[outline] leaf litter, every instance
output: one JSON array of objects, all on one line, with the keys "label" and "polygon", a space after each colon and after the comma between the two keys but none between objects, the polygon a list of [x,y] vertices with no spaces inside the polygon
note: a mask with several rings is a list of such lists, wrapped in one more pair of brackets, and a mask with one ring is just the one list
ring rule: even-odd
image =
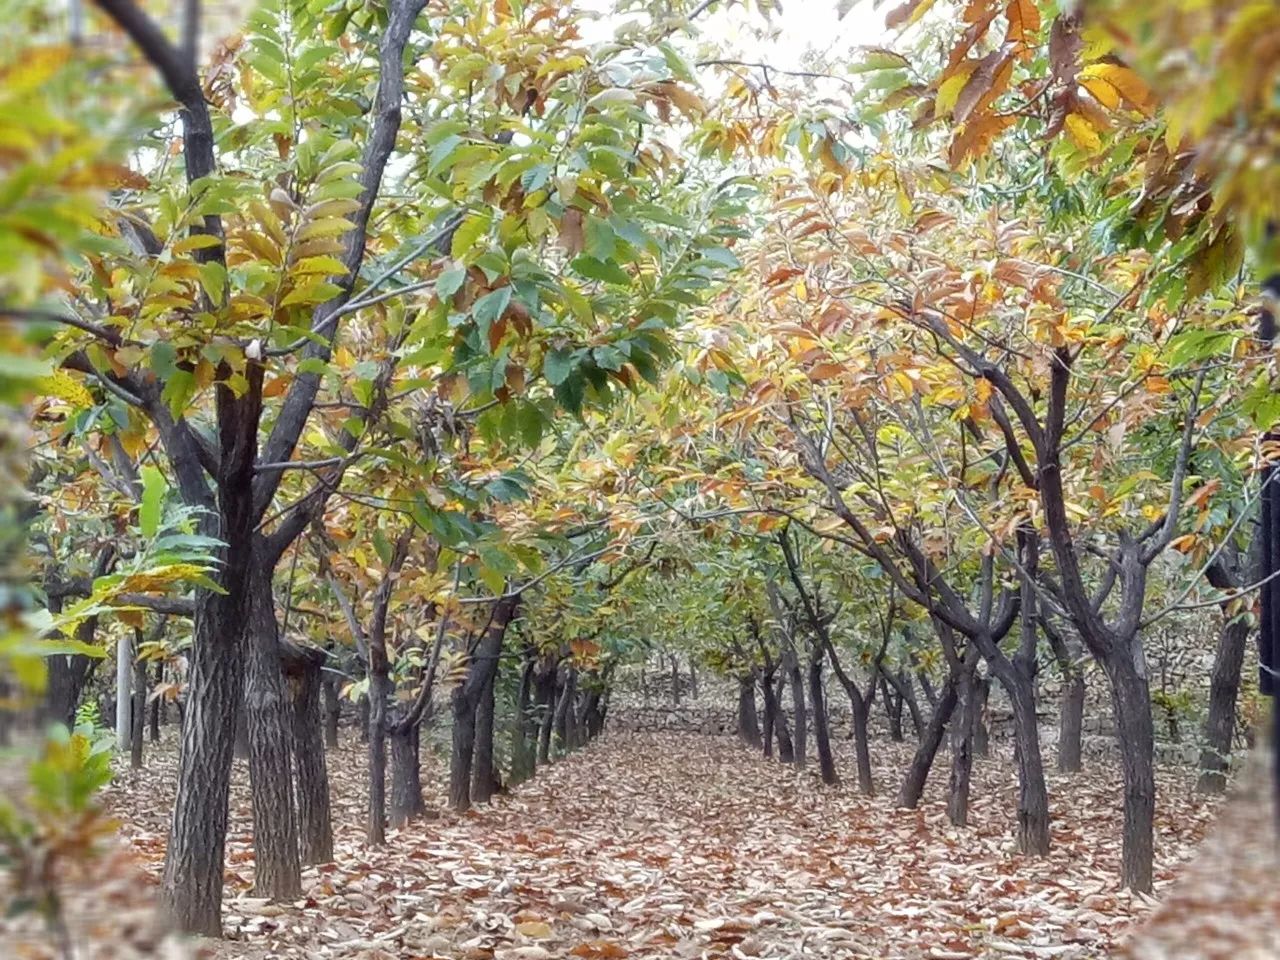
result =
[{"label": "leaf litter", "polygon": [[[202,941],[198,953],[213,960],[273,958],[349,958],[353,960],[541,960],[545,958],[882,958],[886,960],[968,960],[972,958],[1089,958],[1111,956],[1157,902],[1119,889],[1119,770],[1098,760],[1084,774],[1050,775],[1053,851],[1042,860],[1018,857],[1011,842],[1016,788],[1009,756],[996,755],[975,764],[970,827],[958,830],[945,819],[946,755],[940,756],[920,810],[896,810],[893,795],[911,754],[908,746],[877,743],[877,797],[862,797],[851,784],[824,789],[812,770],[794,771],[722,737],[652,733],[608,736],[539,772],[535,779],[462,816],[442,810],[445,761],[424,752],[423,775],[432,816],[390,833],[386,848],[364,844],[365,750],[354,738],[330,754],[336,846],[335,862],[304,869],[304,898],[288,904],[253,898],[252,828],[246,767],[238,760],[234,771],[224,906],[225,941]],[[159,879],[176,773],[171,746],[150,756],[148,770],[122,774],[105,796],[141,869],[152,884]],[[1188,772],[1162,768],[1157,833],[1157,897],[1165,893],[1213,821],[1219,804],[1195,796]],[[850,745],[837,744],[841,769],[853,769]],[[1131,960],[1153,960],[1160,954],[1129,952]]]}]

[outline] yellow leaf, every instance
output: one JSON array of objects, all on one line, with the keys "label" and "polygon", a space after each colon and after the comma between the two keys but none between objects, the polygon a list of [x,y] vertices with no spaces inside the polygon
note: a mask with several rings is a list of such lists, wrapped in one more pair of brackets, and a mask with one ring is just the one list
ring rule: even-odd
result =
[{"label": "yellow leaf", "polygon": [[546,939],[552,937],[552,931],[550,925],[544,921],[525,921],[520,923],[516,924],[516,930],[522,935],[530,938],[539,939]]},{"label": "yellow leaf", "polygon": [[1078,76],[1079,82],[1097,96],[1090,81],[1101,81],[1110,86],[1134,108],[1147,115],[1151,113],[1154,103],[1150,89],[1138,75],[1128,68],[1112,62],[1091,63],[1082,69]]},{"label": "yellow leaf", "polygon": [[1073,113],[1066,116],[1065,127],[1074,144],[1090,152],[1095,152],[1101,148],[1101,139],[1092,124],[1081,115]]}]

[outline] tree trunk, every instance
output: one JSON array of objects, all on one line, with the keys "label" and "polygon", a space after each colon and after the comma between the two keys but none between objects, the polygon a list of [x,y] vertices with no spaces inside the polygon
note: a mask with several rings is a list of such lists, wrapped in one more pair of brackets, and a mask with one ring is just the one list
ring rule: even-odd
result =
[{"label": "tree trunk", "polygon": [[973,739],[973,752],[975,757],[987,757],[989,753],[989,747],[988,708],[991,683],[990,677],[982,677],[975,680],[975,693],[976,697],[975,720]]},{"label": "tree trunk", "polygon": [[[795,752],[785,713],[779,706],[776,710],[774,725],[775,735],[777,739],[778,753],[779,760],[783,763],[791,764],[795,763]],[[774,692],[774,705],[781,704],[781,694],[784,678],[780,676],[777,681],[777,686]]]},{"label": "tree trunk", "polygon": [[[96,667],[96,659],[82,655],[56,655],[47,658],[47,677],[44,701],[41,712],[42,721],[47,724],[60,723],[71,729],[75,726],[75,716],[83,692],[92,677]],[[93,645],[98,617],[90,617],[78,624],[74,633],[75,641]]]},{"label": "tree trunk", "polygon": [[738,695],[737,733],[740,740],[747,746],[760,749],[762,745],[756,706],[754,675],[749,674],[738,678],[739,696]]},{"label": "tree trunk", "polygon": [[420,757],[420,726],[415,724],[401,731],[397,726],[389,735],[391,770],[391,779],[389,817],[391,828],[402,829],[409,821],[425,814],[426,810],[422,791]]},{"label": "tree trunk", "polygon": [[895,743],[904,741],[902,719],[904,702],[902,696],[894,693],[886,676],[883,673],[880,677],[880,684],[882,696],[889,728],[890,740]]},{"label": "tree trunk", "polygon": [[695,664],[691,656],[689,666],[689,675],[690,697],[695,700],[699,698],[699,686],[698,677]]},{"label": "tree trunk", "polygon": [[[160,739],[160,726],[165,698],[157,695],[150,703],[150,739],[152,743],[158,743]],[[163,685],[164,675],[164,666],[163,661],[156,662],[155,686],[158,688]]]},{"label": "tree trunk", "polygon": [[497,772],[494,757],[496,662],[491,662],[485,666],[487,678],[480,690],[476,713],[476,736],[473,769],[472,803],[487,803],[499,788]]},{"label": "tree trunk", "polygon": [[1050,643],[1062,678],[1063,688],[1059,711],[1059,727],[1057,752],[1058,770],[1064,773],[1076,772],[1082,769],[1082,749],[1083,717],[1086,689],[1080,657],[1081,652],[1069,645],[1062,633],[1046,621],[1042,621],[1042,630]]},{"label": "tree trunk", "polygon": [[[182,712],[177,786],[161,891],[164,910],[173,924],[182,931],[220,938],[222,930],[220,913],[231,766],[236,717],[242,703],[245,596],[247,581],[247,551],[226,550],[221,581],[227,594],[197,589],[193,641],[189,654],[188,692]],[[226,537],[227,532],[214,529],[210,532]]]},{"label": "tree trunk", "polygon": [[789,675],[795,722],[794,762],[802,767],[806,762],[807,756],[808,722],[805,699],[804,682],[798,659],[793,654],[790,658],[788,671]]},{"label": "tree trunk", "polygon": [[116,750],[122,754],[130,750],[132,724],[130,722],[132,710],[131,684],[134,667],[134,647],[133,638],[128,632],[120,634],[117,642],[116,659],[116,696],[115,719]]},{"label": "tree trunk", "polygon": [[917,679],[925,696],[926,701],[929,705],[931,710],[935,709],[939,700],[939,695],[935,690],[926,672],[921,669],[917,669],[916,674]]},{"label": "tree trunk", "polygon": [[1086,687],[1082,669],[1077,666],[1066,680],[1060,707],[1058,745],[1058,771],[1065,773],[1076,772],[1082,769],[1083,714],[1086,696]]},{"label": "tree trunk", "polygon": [[973,754],[973,740],[978,720],[978,710],[977,683],[971,670],[964,670],[961,674],[957,687],[957,718],[951,729],[952,764],[949,782],[947,809],[950,822],[956,826],[963,827],[968,825],[969,803]]},{"label": "tree trunk", "polygon": [[514,785],[525,781],[533,775],[536,758],[536,748],[532,714],[537,662],[536,657],[530,649],[523,662],[513,722],[511,763],[509,773],[509,782]]},{"label": "tree trunk", "polygon": [[828,716],[822,681],[822,650],[816,650],[810,658],[808,670],[809,678],[810,703],[812,707],[815,746],[819,761],[821,777],[824,784],[834,785],[839,783],[839,777],[836,770],[831,746]]},{"label": "tree trunk", "polygon": [[369,791],[366,830],[367,842],[371,845],[381,845],[386,843],[386,788],[388,704],[393,692],[393,685],[385,662],[371,663],[367,696],[362,700],[367,706],[368,720],[364,728],[368,746],[368,761]]},{"label": "tree trunk", "polygon": [[236,713],[234,720],[235,727],[234,732],[234,755],[236,759],[247,761],[250,753],[249,740],[248,714],[247,705],[242,703]]},{"label": "tree trunk", "polygon": [[915,694],[911,675],[904,669],[900,669],[896,674],[886,673],[885,678],[892,687],[896,690],[901,703],[905,704],[909,712],[917,739],[923,736],[926,724],[922,717],[919,705]]},{"label": "tree trunk", "polygon": [[681,698],[680,694],[681,678],[678,657],[674,653],[670,655],[671,669],[671,693],[673,705],[679,707]]},{"label": "tree trunk", "polygon": [[956,684],[958,677],[953,674],[944,685],[939,696],[899,792],[897,806],[914,810],[920,802],[928,775],[948,724],[955,711],[957,701]]},{"label": "tree trunk", "polygon": [[465,694],[462,684],[454,689],[451,698],[453,722],[449,791],[449,803],[451,808],[459,813],[467,811],[471,805],[471,785],[476,736],[476,701]]},{"label": "tree trunk", "polygon": [[1016,683],[1004,685],[1012,703],[1019,783],[1017,842],[1019,851],[1027,855],[1043,856],[1048,854],[1050,845],[1048,798],[1040,749],[1033,679],[1019,674]]},{"label": "tree trunk", "polygon": [[1199,792],[1215,794],[1224,792],[1230,767],[1236,716],[1236,707],[1249,628],[1248,620],[1238,617],[1227,621],[1222,629],[1212,668],[1208,710],[1203,732],[1203,744],[1199,759],[1200,773],[1196,788]]},{"label": "tree trunk", "polygon": [[591,691],[588,695],[583,714],[583,731],[588,742],[595,739],[603,730],[604,716],[602,705],[604,697],[604,692],[597,689]]},{"label": "tree trunk", "polygon": [[[130,764],[132,769],[140,769],[143,764],[143,748],[146,723],[146,701],[148,693],[147,680],[147,661],[139,657],[135,661],[133,669],[133,692],[131,710]],[[142,634],[140,630],[135,630],[135,648],[141,644]]]},{"label": "tree trunk", "polygon": [[570,746],[570,717],[576,693],[576,670],[570,666],[567,671],[562,685],[555,712],[554,730],[559,747],[561,751],[567,751]]},{"label": "tree trunk", "polygon": [[340,703],[337,678],[326,674],[322,683],[324,722],[324,743],[327,748],[336,748],[338,744],[338,736],[340,713]]},{"label": "tree trunk", "polygon": [[543,764],[549,763],[550,747],[556,689],[557,667],[553,665],[539,670],[535,680],[535,702],[538,720],[538,733],[537,762]]},{"label": "tree trunk", "polygon": [[292,700],[292,732],[296,785],[299,852],[301,863],[306,865],[329,862],[333,859],[333,839],[326,757],[322,739],[321,698],[323,652],[309,648],[291,647],[289,686]]},{"label": "tree trunk", "polygon": [[857,703],[851,707],[852,726],[859,786],[859,791],[863,794],[869,796],[874,795],[874,784],[869,751],[869,724],[870,704],[866,698],[860,696]]},{"label": "tree trunk", "polygon": [[772,757],[774,733],[777,720],[777,703],[773,687],[771,674],[764,674],[761,679],[764,708],[762,739],[762,752],[765,757]]},{"label": "tree trunk", "polygon": [[371,708],[368,693],[359,697],[358,707],[359,723],[361,742],[367,744],[370,740]]},{"label": "tree trunk", "polygon": [[271,571],[259,562],[250,586],[245,701],[248,713],[250,778],[254,819],[255,895],[280,900],[295,899],[301,895],[301,867],[292,792],[291,749],[292,734],[273,599]]},{"label": "tree trunk", "polygon": [[1153,840],[1155,801],[1154,760],[1154,734],[1149,685],[1138,638],[1130,639],[1129,649],[1119,648],[1101,663],[1112,685],[1112,699],[1118,745],[1121,756],[1124,791],[1124,815],[1122,857],[1122,884],[1136,892],[1151,893],[1153,878]]}]

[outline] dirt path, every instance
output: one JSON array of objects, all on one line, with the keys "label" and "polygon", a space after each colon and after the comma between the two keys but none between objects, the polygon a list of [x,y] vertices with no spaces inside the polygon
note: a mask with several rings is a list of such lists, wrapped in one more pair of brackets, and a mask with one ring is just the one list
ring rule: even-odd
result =
[{"label": "dirt path", "polygon": [[[1051,778],[1054,853],[1040,862],[1016,857],[1009,841],[1015,790],[1007,757],[978,763],[971,828],[961,833],[946,823],[938,775],[920,812],[895,811],[891,795],[909,755],[903,746],[876,745],[882,795],[864,799],[848,786],[824,791],[813,777],[752,756],[729,738],[629,734],[605,739],[540,773],[534,781],[466,816],[444,815],[393,835],[385,850],[367,849],[362,842],[363,762],[358,744],[347,744],[334,759],[337,862],[306,871],[306,898],[295,904],[270,904],[248,897],[253,872],[244,771],[237,768],[225,911],[229,940],[211,948],[217,957],[465,958],[630,957],[864,957],[899,958],[1054,957],[1069,960],[1107,956],[1150,903],[1117,890],[1118,776],[1106,768],[1068,779]],[[150,871],[158,872],[173,778],[171,757],[145,774],[122,782],[108,797]],[[1191,853],[1215,811],[1192,797],[1187,780],[1166,774],[1161,781],[1161,817],[1157,844],[1161,887]],[[423,772],[427,783],[442,783],[443,771],[435,760]]]}]

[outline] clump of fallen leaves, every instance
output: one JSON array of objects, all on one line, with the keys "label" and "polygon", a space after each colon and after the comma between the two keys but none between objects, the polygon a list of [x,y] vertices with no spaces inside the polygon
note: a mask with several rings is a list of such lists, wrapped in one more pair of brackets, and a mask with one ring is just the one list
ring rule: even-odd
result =
[{"label": "clump of fallen leaves", "polygon": [[[251,819],[246,770],[236,762],[224,913],[228,939],[211,947],[217,958],[294,958],[526,960],[545,958],[923,958],[1048,957],[1078,960],[1108,955],[1155,902],[1119,890],[1119,772],[1099,762],[1083,774],[1050,775],[1053,852],[1042,860],[1018,857],[1012,843],[1016,788],[1010,756],[1000,748],[975,767],[971,828],[955,830],[944,816],[945,755],[940,756],[920,810],[897,810],[892,799],[910,756],[909,745],[875,744],[878,796],[863,797],[851,786],[823,788],[811,770],[797,771],[752,754],[731,738],[654,733],[608,735],[582,751],[541,770],[534,780],[461,817],[447,812],[391,834],[385,849],[363,843],[364,754],[354,737],[331,754],[337,859],[304,872],[305,898],[290,904],[252,899]],[[159,875],[175,775],[172,750],[151,756],[148,770],[123,776],[107,793],[126,838],[152,876]],[[1156,892],[1165,890],[1211,823],[1217,806],[1194,796],[1187,771],[1161,770]],[[440,758],[423,756],[428,805],[442,810],[445,770]],[[841,769],[854,769],[850,745],[840,743]]]}]

